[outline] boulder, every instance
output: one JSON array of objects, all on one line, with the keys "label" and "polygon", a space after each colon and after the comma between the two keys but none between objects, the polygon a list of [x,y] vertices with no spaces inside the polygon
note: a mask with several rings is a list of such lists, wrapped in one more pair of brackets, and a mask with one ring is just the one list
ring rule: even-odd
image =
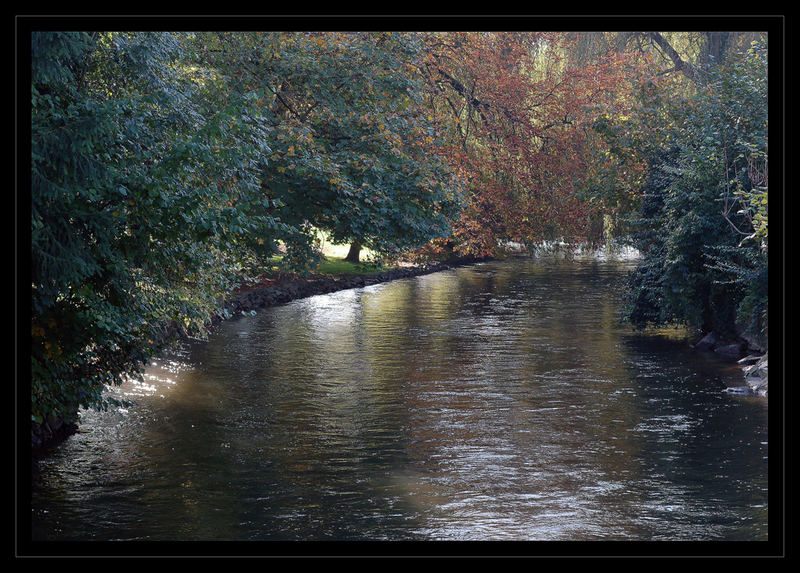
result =
[{"label": "boulder", "polygon": [[695,344],[695,349],[702,350],[712,350],[717,344],[719,340],[717,336],[713,331],[704,336],[701,340]]},{"label": "boulder", "polygon": [[[745,366],[743,370],[745,378],[745,382],[747,386],[753,394],[761,396],[768,396],[768,355],[766,354],[757,358],[756,362]],[[747,362],[743,358],[740,363]]]},{"label": "boulder", "polygon": [[31,443],[34,453],[41,451],[50,446],[58,443],[77,432],[78,428],[77,423],[67,423],[55,418],[52,418],[41,424],[31,422]]},{"label": "boulder", "polygon": [[746,343],[749,351],[754,352],[759,354],[763,354],[766,352],[766,348],[764,348],[760,341],[758,341],[752,336],[746,333],[742,333],[741,336]]},{"label": "boulder", "polygon": [[740,359],[737,363],[741,365],[746,365],[744,366],[752,365],[759,361],[762,357],[759,355],[752,355],[752,354]]},{"label": "boulder", "polygon": [[743,348],[741,343],[731,343],[727,344],[720,344],[713,350],[717,353],[726,356],[734,357],[738,359],[741,356]]},{"label": "boulder", "polygon": [[758,370],[758,365],[756,364],[751,364],[744,368],[743,370],[745,377],[747,377],[754,376]]}]

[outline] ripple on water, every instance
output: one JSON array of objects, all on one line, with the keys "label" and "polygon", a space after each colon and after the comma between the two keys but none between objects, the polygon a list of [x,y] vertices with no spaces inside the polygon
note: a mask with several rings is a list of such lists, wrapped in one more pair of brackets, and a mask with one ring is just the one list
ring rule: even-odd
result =
[{"label": "ripple on water", "polygon": [[34,536],[41,539],[255,540],[262,539],[581,540],[750,540],[767,538],[767,413],[762,404],[719,393],[734,373],[721,362],[689,351],[679,331],[634,333],[619,324],[620,292],[630,263],[610,260],[555,264],[513,259],[298,300],[219,324],[207,342],[190,342],[150,367],[141,381],[131,380],[112,390],[136,403],[122,412],[83,412],[82,430],[35,466],[32,514]]}]

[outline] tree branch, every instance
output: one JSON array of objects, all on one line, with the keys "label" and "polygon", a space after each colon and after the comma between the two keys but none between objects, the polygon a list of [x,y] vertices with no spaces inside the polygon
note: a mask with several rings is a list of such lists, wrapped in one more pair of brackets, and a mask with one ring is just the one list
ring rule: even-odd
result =
[{"label": "tree branch", "polygon": [[653,43],[659,47],[662,51],[674,64],[674,70],[681,72],[688,78],[693,81],[699,83],[703,81],[700,73],[694,66],[689,63],[684,61],[672,46],[660,33],[654,32],[648,32],[646,35]]}]

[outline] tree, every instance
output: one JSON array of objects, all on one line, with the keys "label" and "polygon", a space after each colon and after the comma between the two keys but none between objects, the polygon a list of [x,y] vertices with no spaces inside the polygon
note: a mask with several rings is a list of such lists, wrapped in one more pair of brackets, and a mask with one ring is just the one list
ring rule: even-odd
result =
[{"label": "tree", "polygon": [[667,134],[664,147],[652,147],[648,158],[649,176],[644,192],[634,245],[644,254],[643,262],[630,279],[631,293],[627,316],[635,325],[684,323],[702,332],[714,331],[731,339],[743,333],[763,339],[767,300],[767,268],[766,245],[760,238],[766,236],[767,91],[767,49],[765,43],[755,43],[747,52],[735,58],[731,53],[726,64],[711,66],[702,70],[705,80],[701,88],[685,101],[665,100],[662,128]]},{"label": "tree", "polygon": [[593,220],[602,219],[602,210],[609,206],[585,201],[591,168],[601,160],[593,153],[602,142],[588,128],[600,105],[611,105],[624,82],[628,63],[614,54],[597,61],[572,65],[568,57],[575,38],[559,33],[516,34],[512,33],[457,33],[428,35],[425,67],[439,121],[450,126],[448,155],[469,185],[468,201],[456,222],[450,243],[460,254],[497,255],[508,240],[530,244],[560,240],[574,244],[592,240]]},{"label": "tree", "polygon": [[235,99],[222,106],[184,60],[184,37],[165,33],[34,32],[31,37],[32,79],[31,257],[32,418],[35,423],[55,418],[73,422],[79,406],[108,407],[103,388],[137,372],[174,332],[201,332],[237,274],[237,238],[260,226],[278,226],[273,217],[252,215],[249,208],[264,201],[260,191],[260,166],[268,148],[262,121],[238,113]]},{"label": "tree", "polygon": [[334,241],[362,245],[382,253],[394,253],[414,247],[449,231],[448,218],[458,206],[457,182],[450,172],[424,100],[418,68],[420,55],[419,39],[412,33],[266,33],[218,35],[220,47],[216,65],[228,75],[236,74],[238,84],[260,104],[262,113],[269,117],[274,136],[270,162],[262,174],[266,192],[273,202],[284,205],[282,219],[300,232],[284,239],[289,247],[288,259],[301,267],[310,260],[315,228],[326,230]]},{"label": "tree", "polygon": [[328,229],[335,239],[359,242],[381,252],[398,252],[448,232],[448,218],[458,206],[457,186],[439,149],[414,68],[419,48],[413,35],[372,34],[46,33],[32,33],[32,156],[31,247],[32,421],[38,424],[55,418],[73,422],[80,406],[104,408],[115,402],[104,395],[105,386],[140,373],[142,367],[177,334],[202,334],[227,294],[242,280],[247,262],[266,254],[278,240],[288,245],[288,266],[307,270],[314,261],[313,230]]}]

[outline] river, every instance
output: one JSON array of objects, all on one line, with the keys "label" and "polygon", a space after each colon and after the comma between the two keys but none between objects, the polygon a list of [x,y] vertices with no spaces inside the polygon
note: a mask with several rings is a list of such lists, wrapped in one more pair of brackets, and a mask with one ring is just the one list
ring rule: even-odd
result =
[{"label": "river", "polygon": [[122,412],[82,412],[81,430],[33,465],[31,521],[33,540],[290,541],[294,540],[519,541],[763,541],[768,539],[768,399],[729,395],[722,389],[743,384],[740,368],[711,354],[692,351],[683,330],[636,331],[618,322],[624,278],[633,261],[580,259],[574,262],[516,259],[486,263],[298,300],[218,324],[207,341],[187,342],[149,367],[143,381],[129,381],[113,391],[137,403]]}]

